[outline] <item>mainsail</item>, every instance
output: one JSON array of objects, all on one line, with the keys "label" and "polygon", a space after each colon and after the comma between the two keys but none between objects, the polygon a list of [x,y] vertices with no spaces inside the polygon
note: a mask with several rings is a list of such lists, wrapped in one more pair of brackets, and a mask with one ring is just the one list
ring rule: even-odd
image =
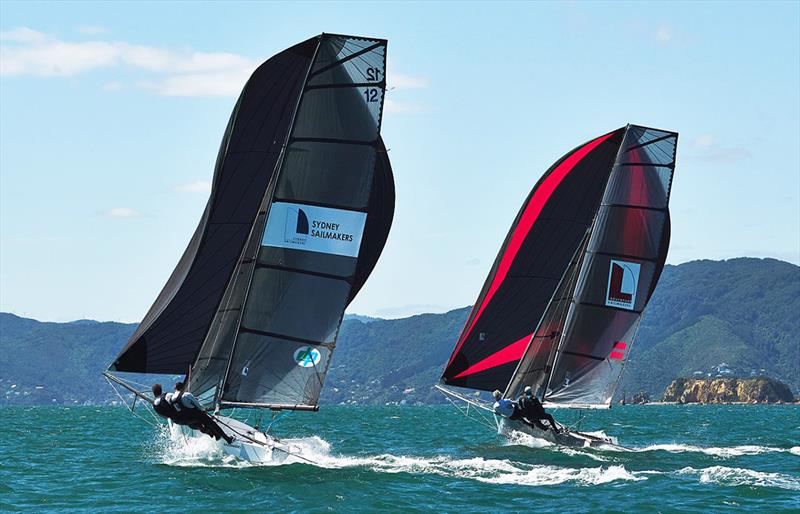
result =
[{"label": "mainsail", "polygon": [[219,153],[211,197],[200,224],[181,261],[146,317],[110,370],[185,374],[191,365],[189,389],[220,406],[315,409],[345,309],[371,273],[387,239],[394,211],[394,184],[386,149],[380,136],[385,80],[386,40],[324,34],[287,49],[260,66],[247,83],[234,109]]},{"label": "mainsail", "polygon": [[566,155],[547,172],[534,189],[514,223],[462,333],[441,380],[446,384],[484,390],[498,389],[513,398],[527,385],[542,388],[544,399],[553,404],[581,407],[608,406],[634,338],[641,314],[655,288],[665,261],[669,240],[669,219],[668,204],[678,134],[631,125],[593,140]]}]

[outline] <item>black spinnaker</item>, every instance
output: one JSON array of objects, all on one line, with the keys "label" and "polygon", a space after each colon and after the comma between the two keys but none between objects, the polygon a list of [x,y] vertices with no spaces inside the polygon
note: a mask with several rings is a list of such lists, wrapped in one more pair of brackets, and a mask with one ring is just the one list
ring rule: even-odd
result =
[{"label": "black spinnaker", "polygon": [[674,168],[677,133],[630,125],[587,142],[558,160],[537,183],[514,222],[462,332],[441,379],[444,385],[489,391],[505,391],[504,397],[516,398],[528,384],[550,405],[581,407],[609,407],[643,311],[656,286],[666,258],[670,236],[668,203]]},{"label": "black spinnaker", "polygon": [[325,33],[287,49],[262,64],[248,80],[230,118],[217,159],[210,199],[190,244],[160,295],[109,371],[184,374],[189,370],[189,389],[211,408],[250,407],[315,410],[345,310],[368,278],[386,243],[394,212],[394,185],[390,163],[380,133],[385,87],[386,40]]}]

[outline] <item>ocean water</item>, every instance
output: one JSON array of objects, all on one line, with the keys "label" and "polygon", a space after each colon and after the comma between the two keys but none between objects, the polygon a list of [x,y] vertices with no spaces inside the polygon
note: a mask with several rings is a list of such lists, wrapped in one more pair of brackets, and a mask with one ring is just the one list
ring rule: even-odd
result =
[{"label": "ocean water", "polygon": [[[295,413],[279,419],[272,433],[294,443],[300,454],[281,465],[255,465],[229,460],[202,442],[190,448],[172,443],[163,431],[155,429],[122,408],[99,407],[0,408],[0,511],[71,512],[400,512],[404,511],[471,512],[578,512],[583,511],[710,512],[733,511],[800,512],[800,406],[688,406],[654,405],[621,407],[604,412],[589,412],[581,422],[582,430],[602,430],[633,451],[560,448],[524,435],[508,440],[450,407],[323,407],[319,413]],[[577,413],[554,412],[558,420],[577,423]]]}]

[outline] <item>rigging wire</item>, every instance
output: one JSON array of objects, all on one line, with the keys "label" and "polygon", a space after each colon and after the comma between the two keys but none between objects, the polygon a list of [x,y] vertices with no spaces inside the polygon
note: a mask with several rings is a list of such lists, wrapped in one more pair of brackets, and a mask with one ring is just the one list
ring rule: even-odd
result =
[{"label": "rigging wire", "polygon": [[[159,428],[164,425],[161,424],[155,416],[151,409],[146,410],[156,419],[153,421],[145,418],[135,411],[135,402],[138,397],[134,396],[134,400],[129,409],[133,415],[146,423],[151,426],[155,428]],[[121,394],[114,383],[106,377],[104,377],[112,388],[112,389],[123,403],[124,405],[128,406],[128,402]]]}]

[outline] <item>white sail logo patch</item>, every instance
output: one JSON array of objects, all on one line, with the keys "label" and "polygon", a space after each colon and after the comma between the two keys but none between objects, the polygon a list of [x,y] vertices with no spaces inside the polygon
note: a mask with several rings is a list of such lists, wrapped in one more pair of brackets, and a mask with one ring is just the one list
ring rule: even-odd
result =
[{"label": "white sail logo patch", "polygon": [[294,359],[300,367],[315,367],[321,360],[321,354],[319,350],[310,346],[306,346],[297,349],[294,353]]},{"label": "white sail logo patch", "polygon": [[606,300],[605,304],[609,306],[633,310],[635,303],[641,265],[638,263],[612,259],[610,262]]},{"label": "white sail logo patch", "polygon": [[271,206],[261,245],[354,257],[358,256],[367,214],[362,212],[300,204],[276,202]]}]

